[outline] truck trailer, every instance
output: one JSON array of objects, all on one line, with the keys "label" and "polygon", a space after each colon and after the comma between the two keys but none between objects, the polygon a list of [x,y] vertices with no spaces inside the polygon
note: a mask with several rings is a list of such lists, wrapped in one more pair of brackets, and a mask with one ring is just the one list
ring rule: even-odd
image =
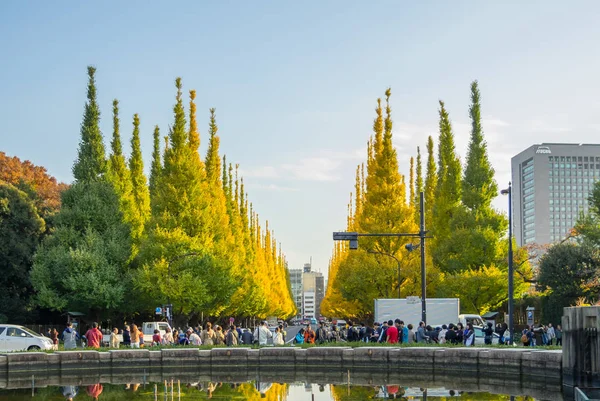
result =
[{"label": "truck trailer", "polygon": [[[411,324],[416,328],[422,319],[421,298],[413,296],[402,299],[376,299],[374,309],[375,321],[380,322],[392,320],[399,318],[407,324]],[[427,324],[433,327],[440,326],[451,323],[472,323],[476,326],[483,326],[483,320],[479,315],[469,314],[460,315],[460,300],[457,298],[430,298],[426,300],[426,310]]]}]

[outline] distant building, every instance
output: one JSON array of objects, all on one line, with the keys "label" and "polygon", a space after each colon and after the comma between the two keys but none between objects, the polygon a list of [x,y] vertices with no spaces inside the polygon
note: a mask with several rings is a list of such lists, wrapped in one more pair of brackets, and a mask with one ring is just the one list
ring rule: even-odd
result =
[{"label": "distant building", "polygon": [[303,273],[303,269],[289,269],[289,274],[293,299],[297,309],[298,317],[302,317],[303,303],[303,278],[302,280]]},{"label": "distant building", "polygon": [[309,291],[305,291],[303,294],[303,314],[304,318],[316,318],[316,311],[315,292]]},{"label": "distant building", "polygon": [[325,281],[321,272],[313,272],[311,263],[305,263],[302,269],[288,269],[292,291],[292,295],[298,311],[298,318],[311,318],[320,319],[320,308],[325,292]]},{"label": "distant building", "polygon": [[600,144],[571,144],[544,143],[531,146],[512,158],[511,162],[512,172],[512,191],[513,225],[516,242],[520,246],[533,243],[542,244],[552,243],[565,238],[582,212],[587,213],[588,209],[587,199],[595,181],[600,180]]},{"label": "distant building", "polygon": [[302,312],[303,318],[313,318],[318,319],[321,317],[320,310],[321,303],[324,297],[325,286],[324,285],[324,278],[321,272],[311,272],[311,264],[305,264],[304,267],[303,280],[303,296],[304,300],[303,302],[304,308]]}]

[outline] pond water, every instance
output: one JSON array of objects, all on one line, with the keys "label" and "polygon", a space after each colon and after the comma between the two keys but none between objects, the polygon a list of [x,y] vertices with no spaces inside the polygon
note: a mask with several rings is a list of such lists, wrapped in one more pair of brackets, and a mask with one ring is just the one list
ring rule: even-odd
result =
[{"label": "pond water", "polygon": [[409,387],[396,384],[362,386],[301,383],[279,383],[259,382],[233,383],[201,382],[185,383],[173,381],[173,384],[165,382],[161,383],[95,384],[84,385],[76,383],[59,387],[0,389],[0,401],[124,401],[128,400],[149,401],[178,401],[211,399],[216,400],[318,401],[341,401],[379,399],[424,400],[514,400],[527,401],[536,399],[526,396],[512,396],[477,392],[463,391],[441,387],[425,389],[417,387]]}]

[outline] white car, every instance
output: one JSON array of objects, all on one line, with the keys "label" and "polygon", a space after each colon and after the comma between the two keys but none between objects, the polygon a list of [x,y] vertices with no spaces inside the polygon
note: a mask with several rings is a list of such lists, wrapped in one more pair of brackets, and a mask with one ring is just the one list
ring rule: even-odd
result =
[{"label": "white car", "polygon": [[[475,333],[474,345],[484,345],[485,343],[485,336],[483,332],[483,328],[481,327],[474,327]],[[499,336],[497,333],[493,333],[492,338],[492,344],[496,345],[497,344],[499,343]]]},{"label": "white car", "polygon": [[47,350],[52,349],[53,345],[52,340],[37,333],[25,327],[16,325],[4,324],[0,324],[0,352],[35,350]]}]

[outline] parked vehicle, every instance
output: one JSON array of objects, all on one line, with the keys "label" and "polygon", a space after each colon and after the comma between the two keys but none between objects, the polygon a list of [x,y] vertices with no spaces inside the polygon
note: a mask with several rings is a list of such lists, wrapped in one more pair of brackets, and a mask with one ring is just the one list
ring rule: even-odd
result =
[{"label": "parked vehicle", "polygon": [[0,352],[20,351],[31,350],[47,350],[52,349],[53,345],[52,340],[37,333],[25,327],[16,325],[4,324],[0,324]]},{"label": "parked vehicle", "polygon": [[[137,327],[141,330],[144,337],[144,344],[149,345],[152,343],[152,338],[154,334],[154,330],[158,329],[160,332],[162,338],[165,334],[167,328],[171,328],[168,322],[144,322],[141,326]],[[104,332],[103,330],[103,344],[107,346],[110,342],[110,338],[111,334],[110,331]],[[117,334],[120,344],[123,342],[121,329],[118,335]]]},{"label": "parked vehicle", "polygon": [[[474,327],[475,333],[474,345],[484,345],[485,343],[483,328],[479,327]],[[493,333],[492,340],[492,344],[498,344],[499,342],[499,336],[497,333]]]},{"label": "parked vehicle", "polygon": [[[440,326],[451,323],[471,323],[475,326],[479,327],[483,326],[484,322],[480,315],[472,314],[460,314],[460,300],[457,298],[430,298],[426,300],[427,324],[433,327]],[[399,318],[403,320],[406,324],[410,323],[417,327],[422,318],[421,301],[419,297],[412,296],[404,299],[375,299],[375,321],[380,322],[392,320]]]},{"label": "parked vehicle", "polygon": [[485,326],[485,322],[481,316],[476,314],[461,314],[460,313],[458,322],[462,323],[465,326],[469,323],[473,324],[473,326],[478,327],[483,327]]},{"label": "parked vehicle", "polygon": [[347,320],[339,319],[335,321],[334,324],[338,326],[339,329],[346,329],[347,322],[345,321]]}]

